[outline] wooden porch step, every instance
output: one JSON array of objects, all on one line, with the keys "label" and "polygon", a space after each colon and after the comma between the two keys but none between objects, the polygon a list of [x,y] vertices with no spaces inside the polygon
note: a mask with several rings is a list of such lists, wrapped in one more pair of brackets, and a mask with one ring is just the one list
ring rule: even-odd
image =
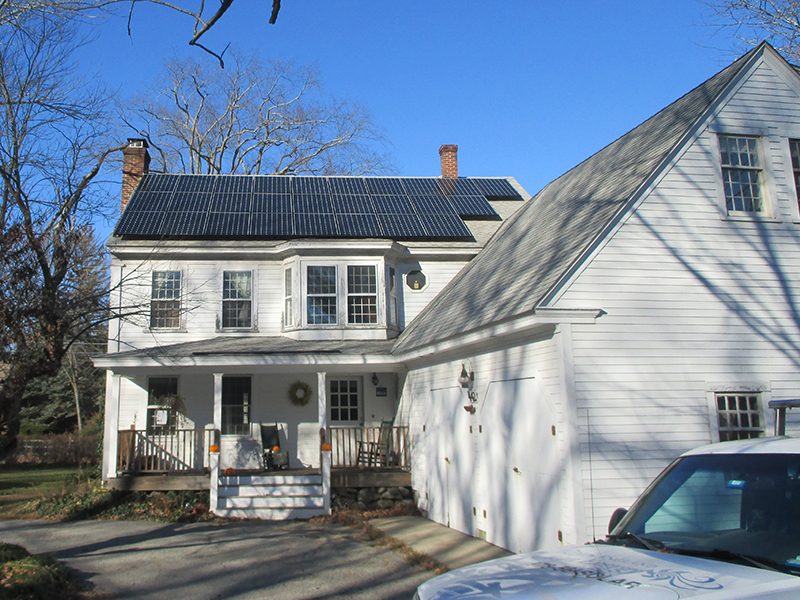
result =
[{"label": "wooden porch step", "polygon": [[218,500],[218,510],[233,509],[259,509],[264,508],[268,509],[313,508],[322,509],[324,502],[322,496],[282,497],[237,497],[220,497]]},{"label": "wooden porch step", "polygon": [[322,481],[321,474],[291,475],[263,474],[255,475],[248,475],[221,476],[219,479],[219,486],[246,486],[253,485],[266,486],[289,485],[321,485]]},{"label": "wooden porch step", "polygon": [[291,485],[283,484],[281,485],[232,485],[226,486],[220,485],[218,492],[219,497],[297,497],[321,495],[322,491],[321,485]]},{"label": "wooden porch step", "polygon": [[218,516],[225,517],[251,519],[274,520],[307,519],[317,516],[328,514],[321,508],[221,508],[214,511]]}]

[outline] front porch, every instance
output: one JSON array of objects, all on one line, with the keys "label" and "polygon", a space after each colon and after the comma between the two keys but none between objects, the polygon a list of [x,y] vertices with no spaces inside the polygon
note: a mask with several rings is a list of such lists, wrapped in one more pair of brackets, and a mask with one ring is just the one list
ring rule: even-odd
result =
[{"label": "front porch", "polygon": [[[116,477],[108,480],[110,487],[121,490],[140,491],[206,490],[211,488],[212,441],[216,438],[213,428],[176,430],[169,434],[150,435],[144,430],[127,429],[118,431],[118,453],[116,463]],[[410,451],[407,426],[353,426],[329,428],[331,466],[330,487],[406,487],[411,485],[410,466]],[[220,473],[238,477],[258,477],[262,479],[290,476],[321,475],[320,467],[295,466],[282,470],[269,470],[265,468],[236,468],[220,465]],[[246,438],[249,446],[256,443],[254,436],[241,436]],[[259,452],[263,452],[263,446],[259,446]]]}]

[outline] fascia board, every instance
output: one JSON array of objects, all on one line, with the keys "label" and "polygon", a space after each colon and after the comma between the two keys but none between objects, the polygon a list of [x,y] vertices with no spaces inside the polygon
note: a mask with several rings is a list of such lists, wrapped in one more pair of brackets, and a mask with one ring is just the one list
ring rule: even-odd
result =
[{"label": "fascia board", "polygon": [[164,368],[189,368],[204,369],[249,367],[256,368],[272,367],[284,370],[289,367],[297,369],[313,371],[323,371],[329,367],[343,367],[371,372],[378,368],[388,371],[404,372],[404,367],[395,357],[384,355],[343,355],[333,356],[308,353],[308,354],[276,355],[226,355],[204,356],[162,357],[115,357],[111,355],[102,355],[92,358],[95,368],[107,369],[115,371],[119,369]]},{"label": "fascia board", "polygon": [[739,88],[744,80],[749,77],[760,62],[764,49],[763,48],[750,57],[748,64],[744,65],[706,110],[687,131],[661,163],[633,194],[595,238],[536,305],[536,310],[552,305],[558,301],[570,286],[614,236],[683,155],[690,145],[711,122],[720,108],[725,105]]}]

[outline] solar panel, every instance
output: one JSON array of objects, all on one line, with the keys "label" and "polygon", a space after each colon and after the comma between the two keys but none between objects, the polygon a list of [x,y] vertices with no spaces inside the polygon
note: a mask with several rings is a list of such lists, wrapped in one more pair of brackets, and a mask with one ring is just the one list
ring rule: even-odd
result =
[{"label": "solar panel", "polygon": [[439,178],[436,181],[442,193],[449,197],[456,196],[477,196],[482,195],[479,188],[471,179],[461,178]]},{"label": "solar panel", "polygon": [[250,194],[238,193],[215,193],[209,209],[214,212],[227,213],[249,213],[251,209],[252,197]]},{"label": "solar panel", "polygon": [[364,178],[364,181],[368,190],[371,195],[406,195],[406,192],[399,178]]},{"label": "solar panel", "polygon": [[175,189],[176,192],[194,193],[210,193],[213,189],[217,176],[182,175],[178,177],[178,180]]},{"label": "solar panel", "polygon": [[498,219],[500,218],[490,203],[482,196],[455,196],[449,199],[454,206],[457,213],[460,217],[469,218],[481,218]]},{"label": "solar panel", "polygon": [[253,178],[253,193],[287,194],[291,193],[293,177],[284,176],[258,176]]},{"label": "solar panel", "polygon": [[310,195],[294,195],[294,212],[299,213],[332,213],[333,211],[330,201],[330,197],[326,195],[322,196]]},{"label": "solar panel", "polygon": [[461,218],[452,214],[431,214],[427,215],[422,215],[419,217],[428,237],[452,239],[462,239],[471,238],[472,234]]},{"label": "solar panel", "polygon": [[208,214],[207,212],[183,211],[169,211],[164,214],[164,221],[170,224],[169,231],[164,232],[165,236],[169,237],[180,236],[202,236],[205,232],[205,225]]},{"label": "solar panel", "polygon": [[413,214],[414,210],[413,206],[407,196],[373,196],[372,200],[375,210],[378,214],[393,214],[398,215]]},{"label": "solar panel", "polygon": [[334,212],[338,214],[365,214],[374,213],[375,209],[369,196],[360,195],[340,196],[335,195],[330,197],[330,201]]},{"label": "solar panel", "polygon": [[491,198],[514,199],[523,199],[518,191],[505,179],[487,179],[477,178],[472,180],[484,196]]},{"label": "solar panel", "polygon": [[139,186],[139,190],[143,191],[160,192],[160,191],[169,192],[173,191],[177,182],[177,178],[173,175],[150,173],[144,175]]},{"label": "solar panel", "polygon": [[383,232],[378,222],[378,217],[374,214],[340,214],[336,216],[339,228],[339,235],[342,237],[384,237]]},{"label": "solar panel", "polygon": [[287,194],[254,194],[252,200],[252,213],[266,213],[275,214],[279,213],[288,214],[292,214],[292,197]]},{"label": "solar panel", "polygon": [[379,214],[377,218],[385,237],[396,239],[411,239],[424,238],[426,234],[422,223],[417,215],[409,215]]},{"label": "solar panel", "polygon": [[115,235],[157,236],[160,234],[162,226],[164,223],[164,211],[141,211],[129,212],[126,210],[115,231]]},{"label": "solar panel", "polygon": [[228,193],[248,194],[252,193],[253,177],[251,176],[235,175],[223,175],[218,177],[215,192]]},{"label": "solar panel", "polygon": [[320,177],[295,177],[293,185],[293,194],[314,195],[323,195],[327,196],[330,193],[327,185],[326,178]]},{"label": "solar panel", "polygon": [[406,178],[401,181],[410,196],[433,196],[440,195],[441,191],[435,179],[431,178]]},{"label": "solar panel", "polygon": [[447,214],[456,215],[455,208],[451,202],[442,196],[430,196],[426,197],[422,196],[412,196],[410,201],[416,212],[420,214]]},{"label": "solar panel", "polygon": [[133,195],[125,211],[147,211],[162,210],[166,208],[172,195],[172,192],[158,192],[136,191]]},{"label": "solar panel", "polygon": [[200,212],[208,210],[213,195],[206,193],[176,192],[173,196],[171,201],[168,207],[170,211],[181,212],[179,211],[196,212]]},{"label": "solar panel", "polygon": [[248,235],[249,231],[250,213],[229,212],[227,213],[210,213],[204,229],[204,235],[212,237],[244,237]]},{"label": "solar panel", "polygon": [[328,180],[328,184],[330,191],[333,195],[345,195],[349,196],[354,195],[366,195],[368,192],[363,178],[347,177],[330,177]]},{"label": "solar panel", "polygon": [[250,226],[249,235],[256,237],[286,238],[294,236],[293,216],[288,213],[275,214],[265,213],[252,213],[250,221]]},{"label": "solar panel", "polygon": [[336,237],[338,234],[338,230],[333,213],[324,214],[316,213],[312,214],[304,213],[295,213],[293,216],[295,235],[301,237]]}]

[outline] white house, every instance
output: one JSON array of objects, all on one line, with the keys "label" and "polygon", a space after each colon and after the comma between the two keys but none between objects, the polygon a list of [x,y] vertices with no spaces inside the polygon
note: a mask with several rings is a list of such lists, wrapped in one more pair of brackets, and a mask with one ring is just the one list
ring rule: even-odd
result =
[{"label": "white house", "polygon": [[[211,487],[212,510],[218,514],[278,518],[315,515],[328,510],[331,466],[335,482],[363,485],[410,484],[408,425],[395,421],[405,366],[390,353],[396,337],[484,245],[506,217],[530,197],[510,178],[458,178],[456,145],[441,147],[442,178],[167,175],[148,172],[147,143],[131,139],[124,152],[123,213],[110,240],[112,284],[111,301],[120,317],[110,323],[108,352],[94,363],[108,370],[103,477],[116,487]],[[276,443],[281,447],[275,458],[291,469],[263,475],[264,451]],[[264,441],[261,426],[277,428],[278,440]]]},{"label": "white house", "polygon": [[[604,535],[613,509],[628,505],[677,453],[704,443],[771,433],[768,401],[800,396],[800,193],[800,76],[768,44],[762,44],[657,114],[549,184],[507,222],[495,237],[404,331],[392,351],[409,369],[402,392],[398,421],[410,423],[413,486],[428,517],[515,551],[585,541]],[[462,368],[475,378],[467,382],[471,398],[458,384]]]},{"label": "white house", "polygon": [[[767,44],[762,44],[645,122],[549,184],[529,202],[522,190],[482,195],[497,214],[511,215],[495,234],[477,231],[500,221],[467,221],[475,239],[410,239],[385,235],[339,239],[196,239],[182,228],[165,237],[163,226],[192,228],[192,217],[171,217],[177,205],[214,223],[215,211],[203,202],[202,178],[147,177],[127,209],[110,244],[117,281],[140,269],[146,276],[142,294],[153,294],[147,323],[113,325],[110,352],[95,363],[109,370],[104,474],[113,479],[127,466],[116,432],[144,428],[160,407],[148,403],[165,376],[175,378],[193,427],[222,431],[220,458],[210,452],[210,465],[244,465],[246,430],[241,412],[243,394],[252,394],[247,421],[286,424],[292,465],[320,466],[323,488],[328,454],[320,452],[318,429],[331,436],[334,411],[356,406],[346,439],[364,444],[369,426],[390,418],[402,438],[393,440],[394,461],[409,467],[418,504],[430,518],[516,551],[584,541],[603,535],[612,510],[630,504],[653,476],[681,451],[703,443],[770,433],[769,400],[800,396],[800,310],[796,288],[800,264],[798,188],[800,177],[800,75]],[[211,473],[215,510],[266,505],[266,500],[224,500],[236,482]],[[225,326],[226,300],[252,302],[250,329],[237,332]],[[314,404],[297,408],[286,399],[288,386],[300,380],[314,389]],[[227,272],[250,273],[250,296],[226,298]],[[349,291],[349,266],[370,267],[371,293]],[[454,197],[447,187],[480,180],[446,177],[436,180],[436,197]],[[371,324],[352,324],[348,307],[367,304]],[[136,217],[148,233],[138,240],[125,227]],[[323,291],[321,267],[333,268],[329,294]],[[160,186],[179,181],[169,201]],[[331,326],[310,322],[336,312]],[[226,387],[246,374],[250,387]],[[333,435],[333,464],[342,446]]]}]

